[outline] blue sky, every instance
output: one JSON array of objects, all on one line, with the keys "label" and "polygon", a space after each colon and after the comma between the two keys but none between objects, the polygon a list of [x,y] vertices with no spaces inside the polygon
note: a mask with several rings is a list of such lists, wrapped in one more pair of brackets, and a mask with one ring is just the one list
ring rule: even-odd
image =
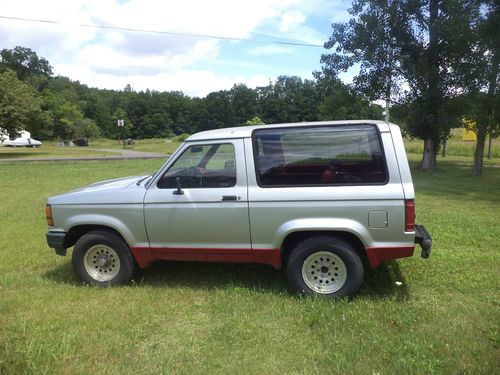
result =
[{"label": "blue sky", "polygon": [[[31,48],[51,62],[56,74],[64,75],[93,87],[119,89],[129,84],[136,90],[148,89],[162,91],[180,90],[191,96],[203,96],[213,91],[230,88],[237,83],[244,83],[251,87],[262,86],[282,75],[295,75],[305,78],[312,78],[312,71],[320,69],[320,54],[327,52],[321,47],[306,47],[271,43],[276,41],[322,45],[330,35],[332,22],[345,21],[349,18],[347,10],[351,2],[339,0],[330,1],[314,0],[254,0],[250,2],[225,0],[200,1],[196,0],[171,1],[167,0],[51,0],[43,1],[0,0],[0,16],[48,20],[60,23],[50,24],[4,19],[0,18],[0,48],[12,48],[19,45]],[[246,42],[189,36],[160,34],[76,26],[81,24],[119,27],[187,34],[208,35],[251,40]],[[344,77],[349,81],[349,74]]]}]

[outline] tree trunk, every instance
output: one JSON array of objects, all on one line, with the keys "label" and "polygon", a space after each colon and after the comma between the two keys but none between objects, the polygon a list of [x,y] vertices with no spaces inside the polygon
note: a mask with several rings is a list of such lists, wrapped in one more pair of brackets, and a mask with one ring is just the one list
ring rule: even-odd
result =
[{"label": "tree trunk", "polygon": [[425,120],[427,131],[426,137],[424,143],[424,150],[422,159],[419,168],[423,170],[434,170],[436,166],[437,148],[435,142],[440,142],[434,135],[438,133],[435,128],[439,128],[442,124],[440,122],[439,110],[441,105],[442,92],[440,86],[441,85],[439,72],[440,62],[439,52],[438,21],[440,0],[429,0],[429,41],[427,61],[428,81],[426,104],[427,106],[427,115]]},{"label": "tree trunk", "polygon": [[490,129],[489,135],[488,150],[488,157],[487,155],[488,160],[491,160],[491,156],[492,140],[494,135],[494,131],[491,127]]},{"label": "tree trunk", "polygon": [[386,98],[385,103],[385,121],[388,122],[390,121],[390,117],[389,112],[390,109],[389,104],[389,99]]},{"label": "tree trunk", "polygon": [[484,149],[486,137],[487,128],[484,124],[480,124],[477,129],[477,138],[474,155],[473,172],[473,176],[480,176],[482,172],[483,166]]},{"label": "tree trunk", "polygon": [[[500,58],[498,52],[495,52],[492,59],[492,64],[490,68],[486,105],[486,112],[488,121],[491,121],[494,108],[494,98],[498,74]],[[481,176],[483,165],[484,149],[488,125],[485,121],[484,123],[478,123],[477,132],[477,138],[474,156],[473,171],[473,176]]]},{"label": "tree trunk", "polygon": [[424,142],[424,147],[423,156],[421,162],[419,166],[419,169],[426,170],[434,170],[436,166],[436,149],[434,143],[434,142],[431,138],[427,138]]},{"label": "tree trunk", "polygon": [[390,121],[390,102],[391,98],[392,78],[392,65],[390,64],[387,72],[385,92],[385,121],[388,122]]}]

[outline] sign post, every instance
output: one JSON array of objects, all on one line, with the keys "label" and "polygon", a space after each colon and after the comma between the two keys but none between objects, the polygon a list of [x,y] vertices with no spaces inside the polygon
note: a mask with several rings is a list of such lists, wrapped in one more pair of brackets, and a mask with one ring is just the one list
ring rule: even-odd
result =
[{"label": "sign post", "polygon": [[123,119],[118,119],[117,121],[117,125],[120,129],[121,127],[121,136],[123,143],[123,149],[125,149],[125,145],[124,130],[124,124],[125,124]]}]

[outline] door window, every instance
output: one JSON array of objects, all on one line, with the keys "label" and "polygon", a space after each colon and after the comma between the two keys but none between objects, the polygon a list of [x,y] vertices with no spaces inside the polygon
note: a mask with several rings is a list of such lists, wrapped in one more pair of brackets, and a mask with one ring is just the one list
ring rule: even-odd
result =
[{"label": "door window", "polygon": [[222,188],[235,186],[236,182],[236,171],[235,152],[233,144],[227,143],[222,144],[194,145],[187,148],[162,177],[157,186],[160,188],[177,188],[177,182],[178,180],[182,188]]}]

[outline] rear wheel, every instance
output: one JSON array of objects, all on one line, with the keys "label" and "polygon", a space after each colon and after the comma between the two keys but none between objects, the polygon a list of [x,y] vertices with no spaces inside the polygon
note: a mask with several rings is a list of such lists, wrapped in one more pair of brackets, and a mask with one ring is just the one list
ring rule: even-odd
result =
[{"label": "rear wheel", "polygon": [[360,257],[349,243],[333,237],[325,236],[315,236],[307,239],[299,243],[292,252],[287,263],[287,275],[291,287],[298,292],[309,295],[324,295],[331,298],[340,298],[354,295],[361,287],[364,276],[364,269]]},{"label": "rear wheel", "polygon": [[113,233],[104,231],[94,231],[86,234],[79,239],[74,248],[72,259],[73,268],[78,277],[85,283],[98,286],[110,286],[129,282],[135,273],[136,267],[135,262],[130,252],[128,247],[122,239]]}]

